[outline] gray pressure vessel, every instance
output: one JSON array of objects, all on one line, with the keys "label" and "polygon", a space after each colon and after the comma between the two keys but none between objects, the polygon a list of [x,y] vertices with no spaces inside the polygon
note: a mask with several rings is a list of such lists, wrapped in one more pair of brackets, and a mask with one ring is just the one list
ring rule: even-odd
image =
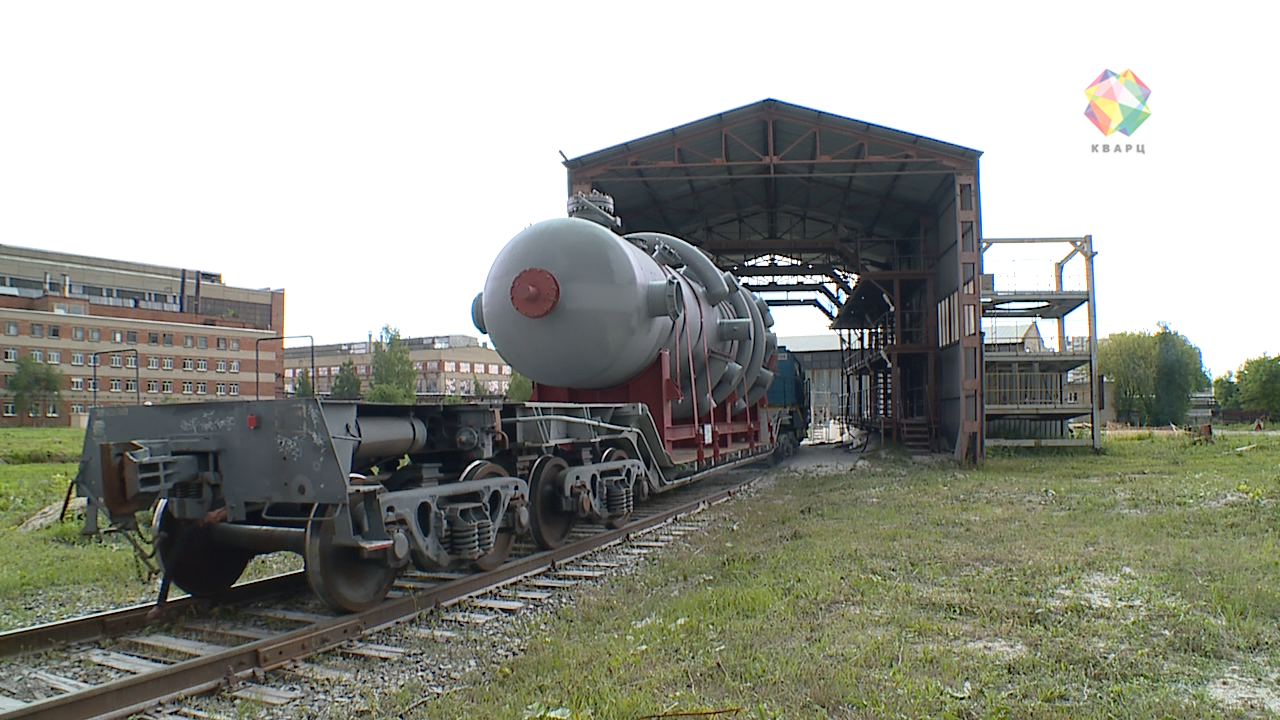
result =
[{"label": "gray pressure vessel", "polygon": [[700,250],[677,238],[647,232],[621,237],[595,221],[565,217],[538,223],[517,234],[500,252],[472,309],[476,326],[489,335],[496,349],[513,368],[539,384],[580,389],[602,389],[624,384],[644,371],[664,348],[669,351],[672,377],[680,384],[683,398],[672,406],[676,418],[705,413],[736,391],[739,411],[749,398],[762,396],[773,376],[767,367],[776,351],[776,339],[768,329],[773,322],[763,301],[738,285],[733,275],[719,271]]}]

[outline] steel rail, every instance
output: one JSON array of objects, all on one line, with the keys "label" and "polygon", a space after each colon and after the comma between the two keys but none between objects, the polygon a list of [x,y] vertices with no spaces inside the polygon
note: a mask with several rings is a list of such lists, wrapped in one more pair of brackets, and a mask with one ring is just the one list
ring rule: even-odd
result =
[{"label": "steel rail", "polygon": [[142,674],[26,705],[1,715],[0,720],[39,717],[54,720],[114,719],[136,713],[162,702],[184,696],[213,691],[221,686],[339,646],[362,635],[412,618],[423,612],[545,571],[618,542],[635,533],[646,531],[723,501],[759,478],[759,473],[729,487],[636,520],[620,528],[606,531],[557,548],[514,560],[493,571],[475,574],[388,600],[364,612],[338,617],[318,624],[179,663],[154,672]]},{"label": "steel rail", "polygon": [[[152,622],[147,615],[156,607],[156,603],[145,603],[114,610],[52,622],[40,625],[0,632],[0,658],[47,650],[66,645],[112,638],[143,627]],[[161,616],[153,622],[160,622],[186,610],[221,605],[245,603],[286,593],[306,586],[304,572],[297,571],[241,584],[234,586],[215,600],[187,596],[168,601]]]}]

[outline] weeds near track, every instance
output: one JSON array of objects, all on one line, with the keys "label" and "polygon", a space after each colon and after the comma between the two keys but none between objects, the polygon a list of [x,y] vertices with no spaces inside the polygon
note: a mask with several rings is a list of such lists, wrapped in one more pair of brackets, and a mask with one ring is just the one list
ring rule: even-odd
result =
[{"label": "weeds near track", "polygon": [[[625,718],[751,707],[727,717],[1230,717],[1280,709],[1280,542],[1280,438],[1268,437],[1246,452],[1229,442],[1198,445],[1187,439],[1140,438],[1107,444],[1106,452],[1008,452],[979,468],[918,464],[893,453],[871,454],[861,470],[850,468],[856,457],[827,452],[823,459],[850,469],[837,473],[805,471],[803,454],[757,495],[731,504],[708,527],[638,573],[587,592],[576,605],[527,626],[527,653],[466,682],[471,687],[414,708],[414,717],[521,717],[532,710],[561,717]],[[376,715],[397,713],[391,705],[368,708]]]}]

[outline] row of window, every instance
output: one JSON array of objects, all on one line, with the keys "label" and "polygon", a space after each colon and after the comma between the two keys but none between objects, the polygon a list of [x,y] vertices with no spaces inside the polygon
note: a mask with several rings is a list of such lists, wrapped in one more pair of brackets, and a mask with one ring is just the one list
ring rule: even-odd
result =
[{"label": "row of window", "polygon": [[[16,405],[13,403],[5,403],[3,406],[3,417],[16,417]],[[59,412],[57,403],[49,403],[46,409],[45,416],[52,418],[59,417]],[[29,417],[39,417],[41,408],[39,403],[33,403],[29,409],[28,414]],[[80,404],[71,404],[71,413],[84,413],[84,406]]]},{"label": "row of window", "polygon": [[[107,389],[111,392],[136,392],[138,387],[137,382],[134,378],[112,378],[107,381]],[[100,389],[102,381],[91,378],[71,377],[69,388],[73,391],[94,391]],[[173,394],[175,386],[175,381],[146,380],[146,393],[154,393]],[[209,383],[192,381],[182,381],[179,386],[182,394],[204,395],[208,393]],[[239,383],[214,383],[214,394],[220,396],[239,396]]]},{"label": "row of window", "polygon": [[[79,341],[100,342],[103,331],[99,328],[74,326],[71,329],[71,339]],[[131,330],[107,330],[109,342],[117,343],[138,344],[143,333]],[[147,332],[147,345],[174,346],[174,335],[170,333]],[[240,338],[213,337],[214,349],[236,351],[240,350]],[[210,337],[204,336],[183,335],[182,347],[208,349]],[[30,322],[29,327],[29,336],[35,338],[46,338],[46,327],[44,323]],[[18,336],[20,332],[20,322],[11,320],[5,322],[5,335]],[[58,339],[63,337],[61,325],[56,324],[47,324],[47,338]]]},{"label": "row of window", "polygon": [[[449,361],[428,360],[430,361],[414,361],[413,366],[414,370],[421,372],[435,373],[440,372],[443,365],[443,372],[473,373],[495,375],[511,375],[512,371],[511,367],[506,365]],[[337,376],[340,370],[339,366],[316,367],[316,375],[320,377]],[[368,375],[371,369],[369,365],[356,365],[356,371],[358,375]],[[285,368],[285,377],[290,378],[306,369]]]},{"label": "row of window", "polygon": [[[469,379],[446,378],[442,387],[433,377],[424,383],[419,381],[415,389],[416,393],[460,395],[467,396],[485,391],[492,396],[507,393],[511,382],[494,380],[473,382]],[[317,384],[314,390],[321,393],[329,392],[330,386],[326,381]],[[285,393],[293,393],[295,388],[291,381],[285,381]]]},{"label": "row of window", "polygon": [[[109,367],[120,368],[134,369],[138,367],[138,354],[111,354],[109,358]],[[101,365],[101,361],[97,353],[87,353],[73,350],[70,354],[70,365],[77,366],[86,365],[91,367]],[[59,365],[62,361],[62,351],[56,350],[30,349],[30,355],[36,361]],[[148,356],[147,361],[147,370],[173,370],[175,366],[175,357]],[[182,358],[181,363],[182,370],[202,372],[209,371],[209,362],[205,358]],[[214,371],[236,373],[240,372],[240,361],[219,359],[213,363]],[[17,362],[19,352],[17,348],[4,348],[3,358],[5,362]]]}]

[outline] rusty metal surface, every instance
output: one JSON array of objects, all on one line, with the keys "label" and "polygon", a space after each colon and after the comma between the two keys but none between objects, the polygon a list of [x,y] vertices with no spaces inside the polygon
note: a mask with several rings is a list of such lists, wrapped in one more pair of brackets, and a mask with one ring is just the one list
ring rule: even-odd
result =
[{"label": "rusty metal surface", "polygon": [[136,713],[168,699],[215,690],[222,685],[336,647],[369,631],[413,618],[422,611],[525,576],[534,575],[618,541],[633,533],[656,527],[678,517],[726,499],[759,476],[754,475],[737,484],[637,520],[621,528],[604,532],[559,548],[512,561],[495,571],[473,575],[386,601],[362,613],[343,616],[305,628],[172,665],[161,671],[144,674],[30,704],[0,715],[0,720],[38,717],[53,720],[81,720],[87,718],[114,718]]}]

